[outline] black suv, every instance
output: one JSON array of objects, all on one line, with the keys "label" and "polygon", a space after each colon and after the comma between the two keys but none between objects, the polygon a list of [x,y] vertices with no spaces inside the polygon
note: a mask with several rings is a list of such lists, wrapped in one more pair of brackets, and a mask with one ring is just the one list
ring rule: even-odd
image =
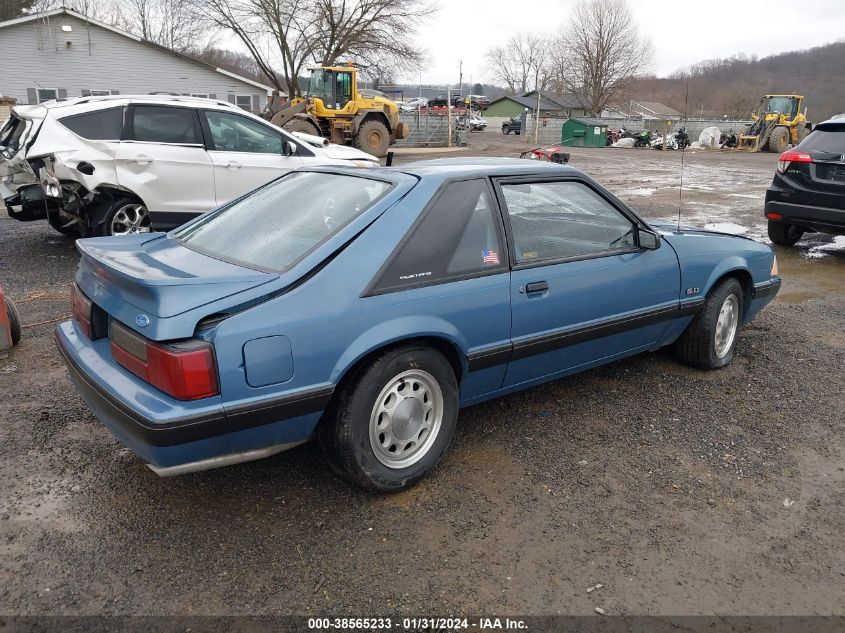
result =
[{"label": "black suv", "polygon": [[513,131],[516,135],[520,135],[521,131],[521,117],[513,117],[508,120],[502,123],[502,134],[509,134]]},{"label": "black suv", "polygon": [[768,235],[774,244],[793,246],[806,231],[845,235],[845,119],[832,119],[816,126],[812,132],[794,148],[781,154],[774,179],[766,194],[764,214],[768,221]]}]

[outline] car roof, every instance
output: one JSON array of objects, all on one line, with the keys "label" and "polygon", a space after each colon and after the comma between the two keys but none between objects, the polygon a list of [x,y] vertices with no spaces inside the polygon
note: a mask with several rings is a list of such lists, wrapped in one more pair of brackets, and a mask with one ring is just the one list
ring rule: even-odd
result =
[{"label": "car roof", "polygon": [[505,157],[495,158],[463,157],[459,158],[444,158],[419,161],[392,167],[375,167],[364,170],[356,167],[307,167],[301,169],[310,171],[314,170],[347,173],[353,176],[382,178],[396,182],[403,180],[409,176],[426,181],[443,181],[455,178],[468,178],[518,176],[530,176],[535,175],[543,177],[551,176],[584,175],[581,171],[570,166],[549,162]]},{"label": "car roof", "polygon": [[191,107],[220,108],[239,110],[234,104],[216,99],[175,95],[120,95],[88,96],[59,100],[48,101],[40,104],[20,105],[14,108],[16,112],[31,118],[38,118],[46,116],[49,111],[56,110],[73,114],[95,109],[99,106],[124,105],[141,102],[146,104],[159,105],[169,105],[178,104]]},{"label": "car roof", "polygon": [[840,131],[845,129],[845,118],[838,118],[841,117],[845,117],[845,115],[838,115],[838,116],[817,124],[812,130],[820,129],[822,131]]}]

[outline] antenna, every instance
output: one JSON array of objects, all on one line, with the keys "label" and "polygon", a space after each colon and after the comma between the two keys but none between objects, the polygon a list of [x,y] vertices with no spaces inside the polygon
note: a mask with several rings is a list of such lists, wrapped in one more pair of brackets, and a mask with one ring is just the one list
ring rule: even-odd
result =
[{"label": "antenna", "polygon": [[[680,232],[681,217],[683,201],[683,182],[685,162],[685,155],[686,143],[682,149],[679,194],[679,200],[677,224],[677,232]],[[684,125],[687,125],[688,102],[689,98],[689,82],[687,82],[686,87],[684,118]]]}]

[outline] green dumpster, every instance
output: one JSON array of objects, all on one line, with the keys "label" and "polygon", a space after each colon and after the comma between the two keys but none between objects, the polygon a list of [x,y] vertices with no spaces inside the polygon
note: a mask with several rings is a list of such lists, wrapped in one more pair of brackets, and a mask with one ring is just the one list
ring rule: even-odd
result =
[{"label": "green dumpster", "polygon": [[608,127],[601,119],[589,118],[570,118],[562,125],[562,135],[561,144],[565,146],[578,147],[605,147]]}]

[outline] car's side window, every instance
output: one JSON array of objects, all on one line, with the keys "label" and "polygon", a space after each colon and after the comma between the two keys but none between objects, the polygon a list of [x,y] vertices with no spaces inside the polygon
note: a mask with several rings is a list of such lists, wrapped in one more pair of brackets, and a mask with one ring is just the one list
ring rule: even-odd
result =
[{"label": "car's side window", "polygon": [[281,134],[263,124],[240,115],[224,112],[207,110],[203,112],[211,134],[212,150],[223,151],[274,154],[283,154],[284,140]]},{"label": "car's side window", "polygon": [[501,188],[512,232],[516,261],[520,264],[546,260],[586,256],[608,252],[628,250],[636,247],[636,232],[633,222],[587,185],[578,181],[502,183]]},{"label": "car's side window", "polygon": [[452,182],[443,188],[400,246],[378,279],[372,292],[379,293],[464,278],[469,276],[503,270],[507,267],[496,210],[485,179]]},{"label": "car's side window", "polygon": [[177,144],[198,144],[202,142],[198,128],[195,123],[194,112],[191,108],[150,105],[137,105],[132,108],[131,134],[130,138],[137,141]]}]

